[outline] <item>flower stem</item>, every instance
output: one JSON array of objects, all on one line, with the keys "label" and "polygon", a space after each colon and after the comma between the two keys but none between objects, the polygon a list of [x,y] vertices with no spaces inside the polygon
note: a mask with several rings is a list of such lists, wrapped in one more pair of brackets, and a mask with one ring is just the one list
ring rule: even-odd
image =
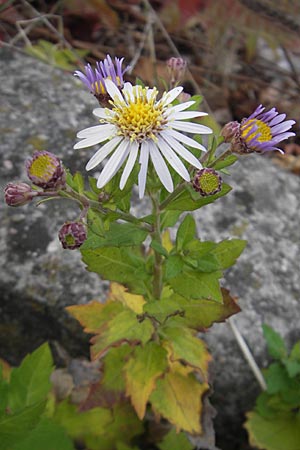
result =
[{"label": "flower stem", "polygon": [[209,167],[213,168],[218,162],[222,161],[227,157],[232,154],[231,148],[229,148],[217,158],[208,164],[207,167]]},{"label": "flower stem", "polygon": [[[154,263],[153,286],[153,295],[156,299],[160,299],[163,285],[162,280],[162,267],[163,259],[161,254],[154,249],[154,256],[155,260]],[[160,209],[158,200],[156,196],[150,194],[152,202],[153,208],[153,214],[155,218],[153,226],[153,230],[151,234],[153,239],[161,245],[162,245],[161,233],[160,226],[161,228],[160,219]]]}]

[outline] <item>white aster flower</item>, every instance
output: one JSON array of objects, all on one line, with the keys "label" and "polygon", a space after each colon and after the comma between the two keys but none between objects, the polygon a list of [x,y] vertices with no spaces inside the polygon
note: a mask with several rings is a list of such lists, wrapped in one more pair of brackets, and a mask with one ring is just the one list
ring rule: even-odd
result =
[{"label": "white aster flower", "polygon": [[144,196],[149,158],[163,186],[171,193],[174,188],[169,169],[165,161],[186,181],[190,181],[189,173],[179,156],[193,166],[201,170],[202,166],[198,159],[185,147],[186,145],[203,151],[207,150],[196,141],[182,133],[203,134],[209,134],[213,131],[206,126],[186,121],[186,120],[206,115],[206,113],[194,111],[185,111],[195,102],[191,101],[172,106],[173,100],[177,98],[182,91],[183,87],[177,87],[168,92],[165,92],[158,101],[158,90],[140,86],[135,86],[127,82],[121,91],[110,79],[105,80],[106,89],[112,99],[112,109],[104,108],[96,108],[92,113],[100,119],[100,125],[90,127],[79,132],[76,137],[83,139],[73,147],[77,149],[89,147],[100,143],[104,143],[88,162],[85,169],[90,170],[94,168],[111,155],[101,172],[97,182],[98,189],[106,185],[125,163],[120,182],[120,189],[123,189],[132,171],[138,156],[140,166],[138,181],[140,199]]}]

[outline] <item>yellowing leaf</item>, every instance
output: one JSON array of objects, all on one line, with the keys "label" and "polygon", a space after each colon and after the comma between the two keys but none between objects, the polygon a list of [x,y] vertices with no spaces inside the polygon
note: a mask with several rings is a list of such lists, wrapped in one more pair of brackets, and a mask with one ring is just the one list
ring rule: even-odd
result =
[{"label": "yellowing leaf", "polygon": [[105,303],[101,303],[97,301],[93,301],[86,304],[80,305],[76,305],[70,306],[66,308],[69,313],[80,322],[80,323],[84,328],[85,333],[95,333],[99,332],[100,328],[121,311],[123,310],[122,304],[110,301],[108,301]]},{"label": "yellowing leaf", "polygon": [[208,385],[204,383],[200,384],[193,374],[186,376],[177,371],[173,365],[172,370],[161,379],[157,380],[157,384],[156,388],[152,393],[150,397],[150,401],[155,412],[161,415],[176,427],[177,431],[184,430],[190,433],[201,433],[202,429],[201,422],[202,402],[201,398],[204,392],[208,390]]},{"label": "yellowing leaf", "polygon": [[125,287],[115,282],[111,282],[109,299],[121,302],[125,306],[126,306],[136,313],[140,315],[143,311],[143,306],[146,302],[143,296],[134,294],[128,293]]},{"label": "yellowing leaf", "polygon": [[170,234],[168,230],[167,230],[163,233],[162,238],[162,244],[165,249],[169,252],[171,251],[174,245],[173,244],[171,239]]},{"label": "yellowing leaf", "polygon": [[[139,321],[135,313],[128,308],[117,315],[107,323],[105,329],[102,330],[100,334],[91,339],[93,344],[91,348],[91,353],[92,359],[100,358],[109,347],[121,345],[124,342],[134,343],[135,344],[140,342],[144,345],[150,339],[154,330],[153,326],[150,320]],[[120,303],[114,303],[118,305]]]},{"label": "yellowing leaf", "polygon": [[181,360],[193,367],[200,372],[203,378],[207,379],[208,364],[211,359],[211,356],[207,350],[204,342],[195,336],[192,330],[179,325],[180,326],[167,326],[162,329],[161,333],[163,337],[167,342],[171,349],[171,361]]},{"label": "yellowing leaf", "polygon": [[142,420],[145,414],[146,406],[148,400],[151,393],[155,387],[156,380],[163,374],[167,367],[167,352],[155,342],[152,341],[147,343],[144,347],[137,347],[133,355],[126,365],[125,367],[126,385],[126,394],[131,397],[131,401],[137,413],[138,417]]}]

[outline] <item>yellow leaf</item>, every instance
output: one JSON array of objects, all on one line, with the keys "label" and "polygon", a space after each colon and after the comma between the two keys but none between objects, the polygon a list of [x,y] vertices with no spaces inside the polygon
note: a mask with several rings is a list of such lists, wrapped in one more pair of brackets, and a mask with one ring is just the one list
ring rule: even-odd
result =
[{"label": "yellow leaf", "polygon": [[201,424],[202,402],[202,394],[208,390],[208,384],[199,382],[193,374],[185,375],[174,365],[168,373],[161,379],[157,380],[157,384],[156,389],[151,393],[150,400],[155,413],[161,415],[176,427],[177,431],[184,430],[193,434],[200,434],[202,430]]},{"label": "yellow leaf", "polygon": [[84,328],[85,333],[95,333],[99,332],[100,328],[116,315],[124,309],[121,303],[117,303],[112,301],[108,301],[105,303],[101,303],[95,300],[94,301],[81,305],[76,305],[70,306],[66,308],[69,313],[76,319],[77,319]]},{"label": "yellow leaf", "polygon": [[134,294],[128,293],[126,288],[120,284],[116,283],[117,282],[112,282],[110,288],[109,299],[121,302],[125,306],[126,306],[136,313],[141,315],[143,311],[143,306],[146,302],[143,296]]},{"label": "yellow leaf", "polygon": [[125,366],[126,382],[126,395],[130,396],[133,405],[139,418],[142,420],[145,414],[147,402],[151,393],[155,387],[156,381],[164,372],[167,368],[167,352],[155,342],[152,341],[147,343],[144,347],[139,346],[135,350],[133,357],[129,360]]},{"label": "yellow leaf", "polygon": [[170,234],[168,230],[167,230],[163,233],[162,238],[162,246],[169,252],[171,251],[174,245],[173,244],[171,239]]}]

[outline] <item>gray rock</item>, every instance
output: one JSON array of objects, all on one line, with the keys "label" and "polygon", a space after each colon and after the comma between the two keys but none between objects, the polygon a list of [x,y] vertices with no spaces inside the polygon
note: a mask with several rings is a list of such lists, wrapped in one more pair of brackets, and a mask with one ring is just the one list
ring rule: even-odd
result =
[{"label": "gray rock", "polygon": [[[268,363],[261,328],[262,322],[271,325],[291,343],[299,339],[299,288],[300,202],[299,198],[300,178],[278,168],[269,157],[252,156],[243,158],[232,169],[230,183],[235,188],[230,195],[195,213],[200,237],[215,240],[236,237],[247,239],[249,243],[235,267],[227,271],[223,284],[239,297],[242,312],[234,319],[261,368]],[[58,343],[71,354],[88,354],[87,340],[74,320],[70,319],[63,309],[67,305],[86,302],[94,298],[104,299],[108,283],[100,282],[97,276],[86,271],[77,253],[62,250],[57,237],[57,231],[66,219],[74,219],[79,212],[76,206],[64,200],[41,205],[37,208],[31,205],[17,209],[9,208],[1,202],[0,231],[0,245],[1,293],[0,356],[14,363],[46,339]],[[94,120],[91,114],[95,101],[71,76],[25,56],[0,50],[2,102],[0,109],[1,123],[0,177],[2,186],[13,180],[26,180],[23,163],[35,148],[48,150],[57,154],[72,171],[83,168],[93,150],[73,151],[76,131],[93,124]],[[213,403],[218,412],[216,423],[218,436],[217,445],[224,450],[247,449],[246,436],[242,428],[245,412],[253,407],[259,387],[240,351],[228,324],[216,324],[204,336],[214,357],[211,369],[214,381]]]}]

